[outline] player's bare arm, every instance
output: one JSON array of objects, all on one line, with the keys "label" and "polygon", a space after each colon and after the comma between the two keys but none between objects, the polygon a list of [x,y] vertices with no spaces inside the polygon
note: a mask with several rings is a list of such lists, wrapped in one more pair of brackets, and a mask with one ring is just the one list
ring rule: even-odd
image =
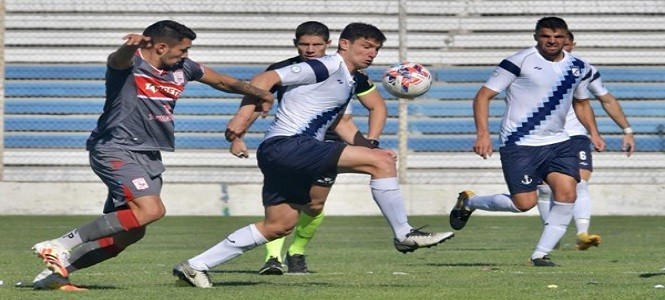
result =
[{"label": "player's bare arm", "polygon": [[573,108],[579,121],[582,123],[589,133],[589,135],[595,150],[599,152],[603,151],[606,145],[599,132],[597,126],[594,112],[592,107],[591,107],[589,99],[574,99],[573,104]]},{"label": "player's bare arm", "polygon": [[138,48],[145,47],[151,47],[152,45],[150,37],[144,36],[140,34],[129,34],[123,37],[124,42],[116,51],[112,53],[108,56],[107,61],[108,66],[114,69],[124,69],[128,68],[132,66],[132,59],[135,52]]},{"label": "player's bare arm", "polygon": [[254,97],[260,101],[273,101],[274,99],[272,94],[268,90],[259,88],[251,84],[228,75],[219,73],[210,68],[204,66],[204,75],[199,81],[208,85],[216,89],[228,92],[240,94]]},{"label": "player's bare arm", "polygon": [[232,119],[228,122],[225,134],[227,141],[232,141],[243,135],[256,118],[255,112],[260,111],[264,118],[274,103],[274,97],[268,90],[275,85],[281,84],[281,79],[275,71],[266,71],[253,77],[250,84],[259,89],[263,89],[270,95],[269,99],[248,96],[244,97],[238,110]]},{"label": "player's bare arm", "polygon": [[371,140],[378,140],[382,132],[386,122],[388,116],[386,103],[376,88],[366,94],[364,94],[358,97],[359,100],[368,111],[369,113],[368,124],[368,128],[367,138]]},{"label": "player's bare arm", "polygon": [[474,119],[476,128],[476,133],[477,135],[475,143],[473,147],[474,152],[485,159],[486,159],[492,155],[493,149],[489,127],[489,101],[499,93],[484,86],[482,86],[476,95],[473,102]]},{"label": "player's bare arm", "polygon": [[631,156],[635,150],[635,145],[634,134],[618,100],[614,96],[609,93],[598,97],[599,102],[600,101],[603,108],[610,118],[624,131],[624,135],[622,143],[622,150],[625,151],[627,156]]}]

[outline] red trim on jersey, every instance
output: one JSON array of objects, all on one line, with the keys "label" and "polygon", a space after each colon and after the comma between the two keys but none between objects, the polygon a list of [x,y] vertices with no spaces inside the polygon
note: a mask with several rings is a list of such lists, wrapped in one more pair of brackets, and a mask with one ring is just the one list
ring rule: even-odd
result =
[{"label": "red trim on jersey", "polygon": [[123,193],[125,197],[128,201],[132,201],[134,198],[133,194],[130,188],[123,184],[122,183],[122,187]]},{"label": "red trim on jersey", "polygon": [[159,80],[155,78],[135,74],[134,78],[138,97],[143,98],[147,98],[157,100],[166,100],[170,99],[175,100],[181,96],[184,90],[184,85],[179,85],[171,82]]},{"label": "red trim on jersey", "polygon": [[116,212],[119,221],[124,230],[127,231],[138,228],[141,226],[139,222],[136,218],[132,210],[130,209],[124,209],[126,210],[121,210]]}]

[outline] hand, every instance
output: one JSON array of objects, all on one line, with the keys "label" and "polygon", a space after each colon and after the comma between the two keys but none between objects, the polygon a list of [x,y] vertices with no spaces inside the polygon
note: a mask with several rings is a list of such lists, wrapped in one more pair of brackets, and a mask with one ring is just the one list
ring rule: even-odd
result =
[{"label": "hand", "polygon": [[231,142],[230,153],[239,158],[249,158],[247,146],[242,138],[236,138]]},{"label": "hand", "polygon": [[123,38],[125,41],[125,45],[129,46],[144,47],[149,47],[152,45],[150,37],[139,34],[132,33],[125,36]]},{"label": "hand", "polygon": [[225,131],[225,136],[226,140],[230,142],[243,136],[246,130],[249,123],[250,116],[246,116],[238,113],[227,123],[227,127]]},{"label": "hand", "polygon": [[635,150],[635,146],[634,135],[632,134],[625,134],[623,138],[622,147],[622,151],[626,151],[626,156],[629,157],[633,154]]},{"label": "hand", "polygon": [[261,117],[263,118],[267,117],[268,114],[272,107],[274,103],[274,97],[272,93],[268,92],[267,92],[260,98],[261,100],[261,105],[260,103],[261,109]]},{"label": "hand", "polygon": [[474,152],[480,156],[484,159],[490,158],[493,152],[493,147],[491,139],[489,136],[485,136],[487,137],[479,137],[477,138],[473,147]]},{"label": "hand", "polygon": [[606,144],[604,140],[602,139],[600,135],[591,135],[590,139],[591,139],[594,148],[597,152],[601,152],[605,150]]}]

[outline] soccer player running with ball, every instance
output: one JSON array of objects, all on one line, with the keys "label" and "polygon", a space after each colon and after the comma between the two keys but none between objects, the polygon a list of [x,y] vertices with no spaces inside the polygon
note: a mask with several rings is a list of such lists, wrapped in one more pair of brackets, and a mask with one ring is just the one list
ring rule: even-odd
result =
[{"label": "soccer player running with ball", "polygon": [[[288,86],[279,106],[274,120],[257,152],[258,165],[264,175],[263,202],[265,209],[265,219],[240,228],[206,251],[175,266],[173,271],[176,276],[190,285],[203,288],[213,287],[209,277],[209,270],[232,259],[253,248],[289,234],[297,224],[299,212],[310,202],[310,191],[313,181],[325,174],[336,173],[362,173],[371,175],[370,186],[372,195],[393,232],[393,244],[398,251],[405,253],[424,247],[431,247],[453,237],[453,232],[428,233],[412,227],[408,221],[405,205],[399,189],[396,167],[396,153],[390,150],[359,145],[354,142],[355,132],[336,131],[346,143],[324,142],[325,131],[332,126],[339,115],[343,113],[352,97],[355,85],[354,76],[357,72],[370,66],[386,38],[378,28],[364,23],[351,23],[344,28],[340,36],[337,53],[259,74],[252,79],[252,84],[265,89],[278,85]],[[257,107],[266,114],[271,105],[261,105],[254,99],[246,97],[244,104],[227,126],[227,139],[233,140],[244,133],[251,118]]]},{"label": "soccer player running with ball", "polygon": [[[264,265],[257,271],[261,275],[280,275],[285,274],[281,258],[284,257],[289,273],[308,273],[309,271],[305,256],[306,247],[317,231],[324,218],[323,210],[325,202],[336,179],[337,173],[330,173],[322,176],[314,181],[310,191],[311,202],[303,207],[294,231],[293,241],[283,257],[282,250],[286,237],[276,239],[265,244],[267,252]],[[337,130],[344,130],[358,135],[353,142],[364,143],[367,147],[374,148],[380,146],[378,141],[387,117],[387,109],[384,101],[375,85],[364,72],[358,72],[353,76],[356,84],[354,93],[369,111],[369,130],[366,140],[353,122],[350,103],[336,126]],[[331,44],[328,27],[320,22],[309,21],[300,24],[296,29],[295,34],[294,45],[298,52],[297,56],[270,65],[266,70],[274,70],[324,56],[327,48]],[[230,152],[239,157],[244,158],[248,157],[247,147],[242,138],[239,137],[232,141]],[[325,140],[331,142],[343,142],[331,127],[326,133]],[[289,87],[278,85],[271,88],[271,92],[276,92],[278,102]],[[249,126],[257,119],[260,113],[254,113]]]},{"label": "soccer player running with ball", "polygon": [[500,153],[503,172],[510,194],[500,194],[477,196],[472,191],[464,191],[460,193],[456,204],[450,214],[450,225],[457,230],[463,229],[474,210],[524,212],[537,205],[537,187],[543,180],[552,188],[553,194],[552,206],[540,239],[531,257],[533,266],[555,266],[548,255],[564,234],[572,218],[573,207],[576,197],[576,186],[579,181],[579,158],[572,142],[566,133],[564,127],[568,110],[573,109],[590,134],[594,147],[599,151],[604,149],[605,145],[597,130],[593,113],[589,101],[587,86],[592,77],[592,70],[589,64],[562,50],[568,33],[568,27],[564,20],[557,17],[544,17],[537,22],[534,35],[536,46],[525,49],[503,60],[495,69],[488,80],[476,95],[473,104],[477,135],[473,148],[475,153],[486,159],[493,153],[493,147],[488,126],[489,110],[489,101],[505,89],[507,107],[502,120],[500,135],[501,142]]},{"label": "soccer player running with ball", "polygon": [[[573,210],[573,218],[576,224],[577,234],[576,248],[580,250],[586,250],[593,246],[598,246],[602,240],[600,235],[588,233],[591,217],[591,202],[588,183],[593,170],[591,144],[586,129],[577,118],[573,110],[570,110],[566,118],[565,130],[570,137],[577,151],[580,161],[580,175],[581,179],[576,188],[577,197]],[[587,88],[597,97],[607,114],[624,132],[622,148],[630,157],[635,150],[635,142],[633,132],[622,109],[620,104],[617,100],[605,87],[598,71],[595,67],[591,65],[592,77]],[[551,189],[547,184],[543,184],[538,187],[539,194],[538,207],[543,223],[549,216],[552,198]],[[563,49],[571,54],[575,46],[573,33],[569,31]]]},{"label": "soccer player running with ball", "polygon": [[87,142],[91,167],[108,188],[108,196],[105,203],[102,216],[71,230],[60,237],[35,244],[32,249],[46,264],[47,268],[34,279],[33,288],[41,289],[80,290],[68,280],[71,273],[100,263],[115,256],[143,238],[147,225],[160,219],[165,215],[165,208],[160,195],[164,168],[159,151],[174,151],[174,123],[173,112],[176,101],[182,94],[186,85],[191,81],[198,81],[218,90],[257,97],[263,101],[274,101],[273,96],[269,91],[260,89],[227,75],[218,73],[189,59],[188,52],[196,35],[190,28],[174,21],[164,20],[148,26],[142,34],[129,34],[124,37],[125,41],[117,50],[108,56],[106,76],[106,101],[101,115]]}]

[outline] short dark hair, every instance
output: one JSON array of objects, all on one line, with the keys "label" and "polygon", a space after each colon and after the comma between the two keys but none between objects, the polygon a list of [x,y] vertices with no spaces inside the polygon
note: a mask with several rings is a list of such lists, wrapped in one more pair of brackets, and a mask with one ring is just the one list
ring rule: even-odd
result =
[{"label": "short dark hair", "polygon": [[555,29],[564,29],[568,32],[568,27],[565,21],[559,17],[555,17],[551,16],[553,17],[546,17],[542,18],[537,22],[535,30],[537,33],[540,29],[544,28]]},{"label": "short dark hair", "polygon": [[340,38],[348,40],[352,42],[360,38],[373,39],[383,44],[386,40],[386,36],[382,33],[380,29],[370,24],[362,23],[356,22],[358,23],[351,23],[346,26],[340,34]]},{"label": "short dark hair", "polygon": [[567,37],[569,38],[572,43],[574,40],[574,34],[570,31],[568,31]]},{"label": "short dark hair", "polygon": [[196,39],[196,33],[192,30],[186,26],[177,22],[170,20],[163,20],[155,23],[149,26],[144,30],[143,35],[150,37],[155,42],[164,42],[168,43],[175,42],[179,42],[186,38],[192,40]]},{"label": "short dark hair", "polygon": [[296,29],[295,34],[295,38],[294,42],[297,42],[302,35],[307,35],[318,36],[323,37],[325,41],[328,41],[330,38],[329,28],[324,24],[320,22],[314,21],[308,21],[300,24]]}]

